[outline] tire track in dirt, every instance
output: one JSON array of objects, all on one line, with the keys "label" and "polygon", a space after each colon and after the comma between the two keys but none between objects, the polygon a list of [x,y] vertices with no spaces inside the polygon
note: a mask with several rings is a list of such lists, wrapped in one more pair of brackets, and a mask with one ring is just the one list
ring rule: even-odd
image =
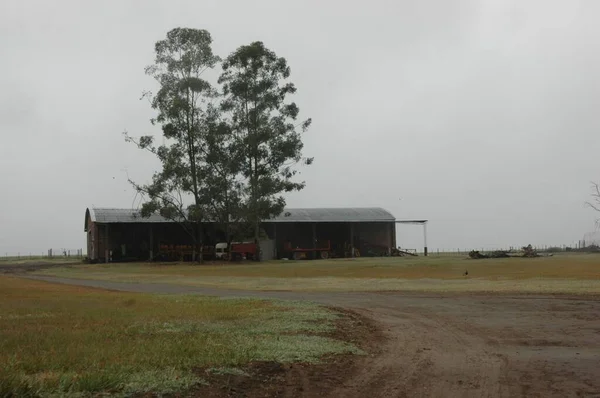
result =
[{"label": "tire track in dirt", "polygon": [[368,396],[395,397],[489,397],[510,396],[507,390],[501,386],[500,381],[506,371],[506,362],[501,358],[486,350],[485,339],[480,336],[467,333],[446,320],[426,312],[419,308],[409,307],[382,306],[375,309],[354,309],[360,314],[377,320],[384,329],[385,343],[378,354],[363,361],[359,366],[351,382],[336,389],[329,396],[361,397]]},{"label": "tire track in dirt", "polygon": [[72,280],[50,277],[32,277],[36,279],[109,289],[151,293],[175,293],[308,300],[331,306],[345,308],[373,320],[385,338],[372,338],[368,357],[357,357],[353,365],[334,378],[337,383],[317,392],[316,385],[321,389],[326,385],[307,378],[299,379],[299,389],[289,396],[312,397],[316,396],[337,397],[520,397],[600,397],[600,298],[582,297],[454,294],[450,295],[391,293],[314,293],[288,292],[245,292],[160,284],[124,283],[84,280]]}]

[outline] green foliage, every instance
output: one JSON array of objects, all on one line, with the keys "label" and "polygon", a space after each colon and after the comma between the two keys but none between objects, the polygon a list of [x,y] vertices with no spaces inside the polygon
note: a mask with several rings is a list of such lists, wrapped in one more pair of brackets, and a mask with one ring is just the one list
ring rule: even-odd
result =
[{"label": "green foliage", "polygon": [[246,372],[240,369],[232,367],[220,367],[218,368],[211,368],[207,369],[207,372],[212,374],[221,375],[227,375],[244,376],[248,376],[250,375]]},{"label": "green foliage", "polygon": [[218,222],[225,232],[228,238],[239,237],[246,227],[243,221],[243,191],[244,183],[239,177],[241,160],[232,143],[232,130],[229,122],[216,112],[215,117],[210,121],[209,128],[210,133],[205,136],[205,162],[201,167],[201,172],[204,184],[200,196],[206,218]]},{"label": "green foliage", "polygon": [[123,386],[123,390],[129,395],[134,394],[146,394],[154,392],[159,392],[162,394],[172,394],[180,391],[189,389],[195,385],[204,383],[204,381],[193,373],[186,371],[181,371],[174,368],[168,368],[166,369],[140,372],[129,375],[127,383]]},{"label": "green foliage", "polygon": [[303,158],[301,134],[310,127],[311,119],[298,122],[299,108],[294,102],[287,101],[287,97],[297,91],[294,84],[289,82],[290,70],[286,60],[265,47],[261,41],[237,48],[222,64],[223,71],[217,82],[222,86],[216,88],[203,78],[203,73],[217,65],[221,61],[211,50],[212,37],[204,30],[176,28],[168,32],[166,39],[157,42],[155,48],[156,56],[154,64],[146,68],[146,73],[154,77],[161,87],[155,95],[146,93],[158,115],[151,122],[160,125],[166,143],[157,147],[151,135],[135,139],[126,133],[126,139],[157,156],[162,165],[162,170],[154,174],[150,184],[142,185],[132,182],[137,191],[147,199],[141,209],[141,217],[159,214],[166,218],[180,222],[198,243],[198,223],[209,220],[221,223],[230,238],[244,236],[248,227],[252,228],[254,238],[259,239],[259,221],[281,214],[285,205],[283,193],[302,189],[305,184],[295,180],[298,163],[311,164],[313,158]]},{"label": "green foliage", "polygon": [[103,371],[98,371],[84,374],[78,378],[75,384],[75,389],[79,391],[92,392],[98,392],[109,391],[119,389],[123,382],[123,375],[118,373]]},{"label": "green foliage", "polygon": [[32,398],[40,396],[39,392],[27,383],[25,379],[14,374],[10,373],[0,374],[0,397],[5,398]]},{"label": "green foliage", "polygon": [[[286,102],[287,96],[296,92],[294,84],[288,81],[290,70],[285,59],[277,56],[274,52],[266,48],[262,42],[254,42],[248,45],[240,47],[223,61],[223,72],[219,79],[225,98],[222,103],[222,109],[231,115],[231,126],[235,139],[233,144],[241,162],[240,170],[247,183],[245,187],[246,201],[246,212],[255,229],[255,237],[257,237],[260,220],[281,214],[286,202],[280,193],[303,189],[305,183],[292,180],[297,173],[294,166],[303,160],[301,135],[297,130],[296,122],[300,108],[293,102]],[[308,119],[300,123],[301,132],[307,130],[312,120]],[[306,164],[312,163],[312,159],[303,159]]]},{"label": "green foliage", "polygon": [[154,174],[150,184],[142,185],[132,182],[138,192],[148,199],[141,208],[142,218],[157,213],[166,218],[181,222],[195,240],[200,239],[197,235],[197,228],[191,227],[189,223],[198,223],[203,220],[202,199],[203,170],[201,165],[206,162],[205,141],[210,129],[218,115],[216,108],[206,103],[217,95],[209,82],[203,79],[203,73],[217,64],[219,58],[213,54],[211,46],[212,39],[208,31],[203,30],[176,28],[167,33],[167,38],[156,43],[155,48],[156,57],[154,64],[146,68],[146,73],[154,77],[161,87],[153,97],[150,93],[152,108],[158,112],[152,123],[161,125],[163,134],[166,140],[162,146],[154,146],[153,137],[146,136],[136,140],[126,134],[126,139],[135,143],[141,148],[149,151],[158,157],[162,165],[162,170]]}]

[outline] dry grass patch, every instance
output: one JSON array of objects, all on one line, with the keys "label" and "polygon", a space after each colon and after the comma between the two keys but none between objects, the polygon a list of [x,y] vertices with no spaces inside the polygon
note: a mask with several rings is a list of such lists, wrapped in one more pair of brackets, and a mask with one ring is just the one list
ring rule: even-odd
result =
[{"label": "dry grass patch", "polygon": [[148,392],[166,393],[178,391],[203,381],[191,371],[196,367],[236,367],[253,360],[290,361],[318,361],[321,356],[331,353],[358,352],[356,348],[340,341],[313,334],[331,329],[337,315],[323,308],[308,304],[246,299],[222,299],[193,296],[162,296],[112,292],[80,287],[54,284],[0,276],[0,396],[66,396],[107,392],[124,395]]},{"label": "dry grass patch", "polygon": [[21,257],[0,257],[0,267],[7,266],[11,266],[20,265],[24,266],[31,265],[41,265],[64,264],[83,264],[83,259],[80,257],[72,257],[58,256],[54,257],[30,256],[23,256]]}]

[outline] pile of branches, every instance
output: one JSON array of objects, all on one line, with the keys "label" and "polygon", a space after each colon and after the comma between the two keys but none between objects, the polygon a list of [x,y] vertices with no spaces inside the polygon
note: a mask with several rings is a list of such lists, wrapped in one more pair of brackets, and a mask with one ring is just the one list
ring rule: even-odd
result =
[{"label": "pile of branches", "polygon": [[[516,254],[511,255],[510,252],[502,250],[495,251],[485,254],[475,250],[473,250],[469,253],[469,257],[472,259],[502,258],[519,257],[519,255],[515,253]],[[540,257],[536,250],[530,245],[521,248],[523,253],[520,257],[532,258],[535,257]]]},{"label": "pile of branches", "polygon": [[523,255],[523,257],[527,257],[531,258],[535,257],[539,257],[539,255],[535,249],[533,248],[531,244],[527,245],[529,246],[522,247]]},{"label": "pile of branches", "polygon": [[490,258],[506,258],[510,257],[509,253],[507,251],[499,250],[498,251],[494,251],[490,254]]},{"label": "pile of branches", "polygon": [[415,253],[409,252],[410,251],[403,250],[399,248],[392,248],[391,251],[391,256],[419,256]]},{"label": "pile of branches", "polygon": [[484,254],[479,252],[480,251],[473,250],[469,253],[469,257],[472,259],[476,259],[497,258],[507,258],[511,256],[505,251],[500,250],[498,251],[494,251],[488,254]]},{"label": "pile of branches", "polygon": [[489,256],[481,253],[479,251],[473,250],[469,253],[469,257],[472,259],[480,259],[489,258]]}]

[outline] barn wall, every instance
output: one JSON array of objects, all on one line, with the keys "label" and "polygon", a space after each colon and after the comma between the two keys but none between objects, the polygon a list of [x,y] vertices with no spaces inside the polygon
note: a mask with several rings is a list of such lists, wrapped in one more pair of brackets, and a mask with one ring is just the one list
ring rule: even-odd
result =
[{"label": "barn wall", "polygon": [[[303,222],[301,223],[263,223],[262,227],[273,242],[273,246],[267,245],[262,249],[264,257],[282,258],[286,254],[284,250],[286,242],[290,242],[293,247],[313,248],[315,244],[314,237],[317,241],[317,248],[322,247],[322,242],[329,240],[332,252],[339,256],[347,255],[348,251],[344,249],[353,240],[355,247],[359,249],[362,256],[373,255],[383,255],[394,245],[395,235],[395,224],[387,222],[357,223],[317,223]],[[106,225],[94,223],[88,219],[88,256],[93,260],[105,261],[105,248],[112,252],[112,261],[135,260],[149,260],[152,254],[155,258],[161,254],[161,246],[170,245],[178,245],[193,246],[193,239],[178,223],[118,223],[109,225],[109,238],[106,242]],[[205,245],[214,247],[215,244],[226,240],[225,235],[216,225],[205,223],[203,232]],[[352,240],[351,231],[355,234]]]},{"label": "barn wall", "polygon": [[96,224],[97,232],[97,246],[98,250],[97,259],[103,262],[106,261],[106,250],[110,248],[110,235],[107,240],[106,231],[108,227],[110,232],[110,226],[103,224]]},{"label": "barn wall", "polygon": [[[116,223],[109,225],[109,240],[105,243],[105,225],[100,225],[97,242],[98,250],[98,259],[105,261],[105,248],[112,252],[112,261],[138,260],[144,261],[161,256],[161,251],[169,251],[164,246],[191,246],[193,252],[194,239],[180,224],[174,223]],[[222,241],[224,234],[217,229],[214,224],[203,224],[204,245],[213,247],[217,242]]]},{"label": "barn wall", "polygon": [[94,260],[98,260],[98,227],[88,216],[87,221],[87,255],[89,259]]},{"label": "barn wall", "polygon": [[317,240],[329,240],[330,242],[332,251],[341,256],[343,255],[345,246],[350,244],[351,240],[351,231],[350,224],[346,223],[316,223]]},{"label": "barn wall", "polygon": [[109,248],[112,252],[112,261],[137,260],[146,260],[150,258],[150,229],[154,226],[151,224],[111,224],[109,228],[109,240],[110,244]]},{"label": "barn wall", "polygon": [[269,261],[275,259],[275,241],[270,239],[266,239],[268,240],[261,240],[260,243],[260,248],[262,255],[262,260],[265,261]]},{"label": "barn wall", "polygon": [[317,242],[323,242],[329,240],[331,245],[331,251],[340,257],[349,252],[343,249],[353,241],[355,247],[359,249],[361,255],[384,255],[388,253],[390,248],[394,246],[394,223],[384,222],[360,223],[305,223],[272,223],[265,228],[271,238],[275,239],[278,259],[287,255],[284,249],[286,242],[290,242],[293,247],[308,248],[313,248],[313,226]]},{"label": "barn wall", "polygon": [[389,250],[393,245],[393,232],[392,230],[395,224],[387,222],[374,222],[370,223],[358,223],[354,225],[355,237],[355,246],[359,248],[362,256],[373,255],[381,255],[389,252]]}]

